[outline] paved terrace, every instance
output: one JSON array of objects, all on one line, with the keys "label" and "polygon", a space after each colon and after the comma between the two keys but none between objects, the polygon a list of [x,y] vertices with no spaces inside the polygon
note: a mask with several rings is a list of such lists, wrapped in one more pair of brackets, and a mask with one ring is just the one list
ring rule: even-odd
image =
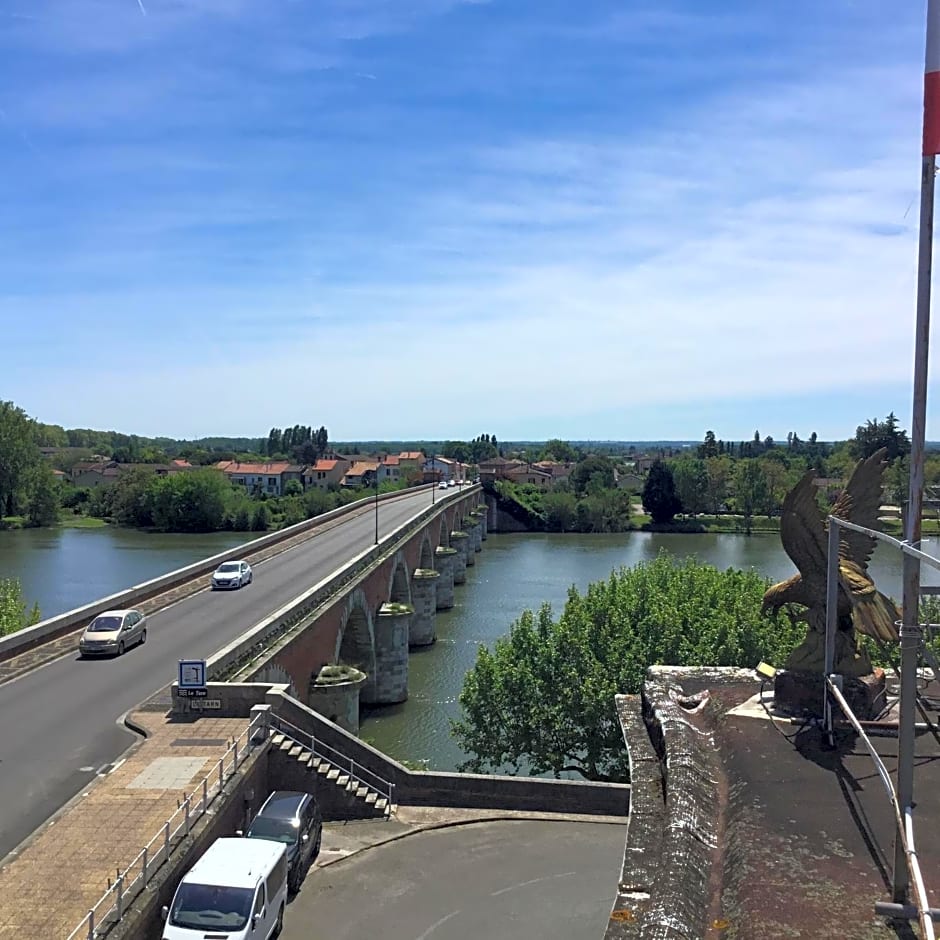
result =
[{"label": "paved terrace", "polygon": [[29,937],[47,940],[64,940],[103,894],[119,868],[124,869],[176,811],[180,802],[211,771],[225,752],[229,743],[248,728],[248,719],[203,717],[196,720],[170,721],[164,714],[139,710],[130,716],[131,723],[149,735],[128,754],[124,762],[106,776],[89,775],[89,785],[14,854],[0,870],[0,940]]},{"label": "paved terrace", "polygon": [[[662,667],[652,670],[642,695],[617,697],[633,763],[633,807],[623,881],[607,938],[698,937],[742,940],[792,937],[873,940],[920,937],[916,926],[875,916],[875,901],[890,901],[894,838],[893,813],[874,763],[854,733],[840,732],[835,750],[825,749],[817,729],[771,718],[772,692],[768,687],[762,704],[754,674],[739,670],[679,670]],[[940,907],[940,737],[925,732],[916,739],[915,796],[915,841],[931,905]],[[873,743],[893,777],[896,772],[897,737],[873,737]],[[660,763],[651,745],[644,714],[669,757],[664,805]],[[933,681],[926,686],[926,715],[937,724],[940,690]],[[708,702],[697,712],[694,701],[676,699],[708,690]]]}]

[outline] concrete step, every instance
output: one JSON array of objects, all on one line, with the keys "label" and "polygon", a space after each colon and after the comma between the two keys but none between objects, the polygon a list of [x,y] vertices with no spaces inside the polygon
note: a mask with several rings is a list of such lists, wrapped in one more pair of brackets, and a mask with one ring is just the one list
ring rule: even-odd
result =
[{"label": "concrete step", "polygon": [[280,733],[275,733],[272,739],[272,745],[279,748],[286,739],[284,734]]},{"label": "concrete step", "polygon": [[293,742],[293,746],[289,748],[288,752],[288,756],[293,759],[298,759],[303,751],[303,746]]},{"label": "concrete step", "polygon": [[348,788],[348,784],[350,783],[350,778],[348,774],[342,774],[336,778],[336,784],[340,787],[344,788]]},{"label": "concrete step", "polygon": [[375,808],[382,813],[386,811],[388,807],[388,800],[384,798],[379,798],[375,804]]},{"label": "concrete step", "polygon": [[375,791],[370,790],[364,798],[364,801],[369,804],[376,804],[379,798],[379,794]]},{"label": "concrete step", "polygon": [[331,781],[335,782],[340,775],[340,770],[332,765],[328,770],[326,774],[326,778]]}]

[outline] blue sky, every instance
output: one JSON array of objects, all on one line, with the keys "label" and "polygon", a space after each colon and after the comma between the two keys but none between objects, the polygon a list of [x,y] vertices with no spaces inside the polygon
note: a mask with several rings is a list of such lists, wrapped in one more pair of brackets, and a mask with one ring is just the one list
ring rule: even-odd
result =
[{"label": "blue sky", "polygon": [[[334,439],[469,437],[487,430],[504,439],[699,439],[709,427],[725,440],[816,431],[823,439],[851,437],[857,424],[893,410],[910,426],[924,18],[923,4],[887,4],[880,0],[714,0],[538,0],[5,0],[0,11],[0,394],[46,422],[169,436],[265,434],[271,425],[326,424]],[[940,421],[931,419],[927,436],[940,438]]]}]

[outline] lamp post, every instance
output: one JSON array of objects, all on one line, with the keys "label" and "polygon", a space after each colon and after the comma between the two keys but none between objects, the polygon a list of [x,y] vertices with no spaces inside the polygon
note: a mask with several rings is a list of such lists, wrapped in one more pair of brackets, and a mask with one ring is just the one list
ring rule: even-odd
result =
[{"label": "lamp post", "polygon": [[437,485],[435,478],[434,463],[434,458],[432,457],[431,467],[432,499],[432,505],[435,504]]},{"label": "lamp post", "polygon": [[378,465],[375,471],[375,545],[379,545],[379,518],[378,514],[379,504],[379,478]]}]

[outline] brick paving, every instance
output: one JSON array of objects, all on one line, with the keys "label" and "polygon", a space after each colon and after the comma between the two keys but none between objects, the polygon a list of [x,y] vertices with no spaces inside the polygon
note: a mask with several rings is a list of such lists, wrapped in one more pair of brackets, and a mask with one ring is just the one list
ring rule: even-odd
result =
[{"label": "brick paving", "polygon": [[247,729],[247,718],[175,717],[142,710],[131,715],[132,723],[147,730],[149,736],[127,755],[127,759],[110,774],[96,778],[49,824],[39,830],[0,871],[0,940],[27,937],[64,940],[106,890],[117,870],[126,867],[176,810],[180,800],[200,786],[202,777],[212,770],[232,739]]}]

